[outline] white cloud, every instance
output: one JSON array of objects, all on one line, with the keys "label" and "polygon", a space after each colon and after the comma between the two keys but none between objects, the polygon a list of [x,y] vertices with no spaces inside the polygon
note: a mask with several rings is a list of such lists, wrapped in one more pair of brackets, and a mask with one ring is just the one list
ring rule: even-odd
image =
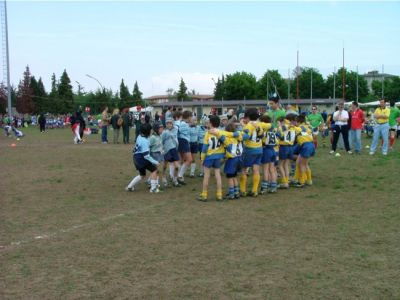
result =
[{"label": "white cloud", "polygon": [[219,75],[212,73],[201,73],[197,72],[191,73],[184,73],[172,72],[159,75],[152,76],[150,80],[143,84],[143,91],[145,96],[158,95],[162,94],[166,94],[167,89],[171,88],[176,91],[178,89],[182,77],[187,87],[190,91],[194,89],[196,93],[203,94],[212,94],[215,86],[213,80],[217,81]]}]

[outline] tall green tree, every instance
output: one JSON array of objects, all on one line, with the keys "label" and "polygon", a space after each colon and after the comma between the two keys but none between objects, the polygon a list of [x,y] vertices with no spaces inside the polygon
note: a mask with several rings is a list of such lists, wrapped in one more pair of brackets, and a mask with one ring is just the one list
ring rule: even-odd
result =
[{"label": "tall green tree", "polygon": [[187,93],[187,89],[188,90],[184,81],[183,82],[183,78],[182,77],[179,85],[179,89],[176,96],[178,101],[187,101],[189,98]]},{"label": "tall green tree", "polygon": [[26,71],[25,69],[23,80],[19,83],[17,95],[17,99],[16,108],[19,113],[23,113],[23,114],[27,113],[30,114],[34,112],[33,91],[30,84],[31,82],[31,74],[29,68],[29,66],[26,66]]},{"label": "tall green tree", "polygon": [[131,96],[128,88],[125,84],[123,78],[121,81],[119,93],[120,101],[120,106],[121,108],[130,107],[131,103]]},{"label": "tall green tree", "polygon": [[[346,69],[340,68],[335,75],[336,75],[335,84],[335,99],[343,99],[343,71],[345,76],[345,101],[357,101],[357,76],[358,76],[358,98],[359,102],[364,102],[369,100],[368,95],[368,88],[367,81],[363,77],[358,75],[355,71],[347,71]],[[332,74],[327,77],[326,83],[327,97],[333,98],[333,89],[334,75]]]},{"label": "tall green tree", "polygon": [[[327,97],[327,87],[324,79],[321,73],[315,68],[301,67],[299,71],[299,75],[298,79],[299,83],[299,97],[302,99],[307,99],[325,98]],[[293,95],[297,95],[297,79],[295,77],[291,83],[291,90]]]},{"label": "tall green tree", "polygon": [[61,111],[61,106],[60,99],[58,93],[58,86],[59,84],[55,74],[54,72],[51,77],[51,90],[48,98],[47,105],[47,112],[53,113],[57,113]]},{"label": "tall green tree", "polygon": [[257,82],[256,78],[253,74],[244,72],[235,72],[237,73],[227,75],[224,84],[226,96],[226,100],[231,100],[252,99],[256,99],[257,95]]},{"label": "tall green tree", "polygon": [[225,82],[225,77],[223,73],[220,79],[219,77],[216,83],[215,82],[214,95],[214,100],[219,100],[226,99]]},{"label": "tall green tree", "polygon": [[33,91],[34,97],[33,95],[33,100],[35,109],[34,112],[37,113],[42,113],[47,112],[47,95],[41,78],[37,81],[35,77],[33,75],[31,78],[31,87]]},{"label": "tall green tree", "polygon": [[132,94],[133,101],[133,105],[136,106],[141,105],[139,106],[143,105],[142,97],[143,93],[139,89],[137,81],[135,81],[135,82]]},{"label": "tall green tree", "polygon": [[58,95],[60,100],[60,104],[61,104],[59,112],[62,113],[67,113],[76,110],[74,106],[73,91],[70,79],[65,69],[64,70],[60,78],[60,82],[58,86]]},{"label": "tall green tree", "polygon": [[288,97],[287,80],[283,79],[278,70],[268,70],[264,73],[263,77],[258,80],[257,85],[257,99],[268,99],[273,93],[277,93],[282,99],[286,99]]},{"label": "tall green tree", "polygon": [[385,93],[387,99],[395,101],[400,101],[400,76],[396,76],[389,79],[389,84]]},{"label": "tall green tree", "polygon": [[6,113],[6,109],[8,105],[7,92],[6,88],[3,83],[2,81],[0,84],[0,114],[4,114]]}]

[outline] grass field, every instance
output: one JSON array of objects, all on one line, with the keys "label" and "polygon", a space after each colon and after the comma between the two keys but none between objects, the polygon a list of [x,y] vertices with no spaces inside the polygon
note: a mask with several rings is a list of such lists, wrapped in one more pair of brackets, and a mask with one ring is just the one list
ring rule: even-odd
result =
[{"label": "grass field", "polygon": [[[400,299],[400,196],[399,192],[400,140],[395,146],[395,151],[384,157],[377,153],[373,158],[366,154],[336,157],[330,156],[327,149],[320,149],[311,164],[314,177],[314,185],[301,190],[295,189],[237,201],[200,203],[194,200],[201,187],[201,179],[187,179],[189,183],[186,187],[171,188],[160,194],[149,194],[144,185],[132,193],[125,192],[124,187],[136,172],[132,167],[131,151],[132,145],[101,145],[99,135],[90,136],[85,145],[73,145],[71,130],[51,130],[41,135],[37,129],[25,129],[27,136],[20,141],[0,136],[0,299],[79,299],[83,298],[104,299],[167,299],[184,298],[207,299],[347,299]],[[9,146],[13,141],[18,145],[13,148]],[[210,195],[215,194],[213,184]]]}]

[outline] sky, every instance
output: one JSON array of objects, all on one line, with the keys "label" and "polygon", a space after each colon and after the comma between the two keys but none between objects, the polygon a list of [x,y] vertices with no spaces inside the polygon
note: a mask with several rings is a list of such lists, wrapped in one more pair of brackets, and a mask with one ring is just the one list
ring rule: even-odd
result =
[{"label": "sky", "polygon": [[97,78],[104,87],[118,91],[122,78],[131,91],[136,80],[145,97],[164,94],[168,88],[177,89],[182,77],[188,88],[202,94],[213,93],[214,83],[221,75],[242,71],[250,72],[259,78],[269,69],[278,69],[283,77],[287,77],[296,66],[298,50],[300,66],[314,67],[326,76],[342,65],[342,53],[345,48],[345,66],[362,74],[375,69],[400,76],[400,2],[350,2],[340,1],[276,2],[258,1],[254,2],[222,1],[193,2],[187,1],[172,2],[104,1],[16,1],[7,1],[11,84],[18,85],[27,64],[35,78],[41,77],[48,91],[50,87],[50,79],[53,72],[59,78],[65,68],[76,91],[78,81],[86,92],[98,89],[99,83],[85,74]]}]

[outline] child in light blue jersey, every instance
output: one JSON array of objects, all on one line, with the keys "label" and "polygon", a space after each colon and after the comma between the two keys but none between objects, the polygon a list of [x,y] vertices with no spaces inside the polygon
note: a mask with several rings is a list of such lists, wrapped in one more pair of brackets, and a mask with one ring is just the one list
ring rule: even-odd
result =
[{"label": "child in light blue jersey", "polygon": [[177,179],[178,172],[179,168],[179,155],[177,150],[178,146],[177,129],[174,125],[174,121],[171,117],[171,119],[166,119],[166,129],[162,132],[161,137],[164,152],[164,156],[165,164],[169,162],[169,174],[174,186],[179,186]]},{"label": "child in light blue jersey", "polygon": [[198,152],[198,129],[196,123],[197,123],[197,119],[196,117],[192,117],[190,124],[190,145],[191,155],[192,161],[190,167],[190,176],[192,179],[195,175],[196,164],[195,159]]},{"label": "child in light blue jersey", "polygon": [[136,185],[144,178],[146,174],[146,170],[149,170],[151,173],[151,186],[150,193],[158,193],[159,191],[158,187],[157,172],[157,167],[159,164],[155,159],[150,156],[150,147],[149,138],[151,131],[151,125],[146,123],[142,125],[141,129],[141,133],[137,140],[136,139],[136,144],[133,150],[133,158],[136,169],[139,171],[139,175],[133,178],[126,188],[126,191],[133,191]]},{"label": "child in light blue jersey", "polygon": [[[203,147],[203,143],[204,137],[208,129],[209,123],[209,118],[207,117],[203,117],[201,120],[201,125],[199,125],[197,126],[198,132],[198,151],[200,155]],[[201,166],[201,170],[199,176],[202,177],[204,176],[204,168],[202,164]]]},{"label": "child in light blue jersey", "polygon": [[192,112],[188,111],[184,111],[181,116],[179,113],[176,116],[176,121],[174,125],[178,127],[178,150],[180,154],[181,160],[181,166],[179,170],[178,177],[178,182],[183,185],[185,185],[184,179],[184,175],[186,171],[190,166],[192,161],[192,157],[190,149],[190,129],[189,124],[192,116]]},{"label": "child in light blue jersey", "polygon": [[149,139],[150,149],[150,154],[155,160],[159,162],[160,165],[159,168],[161,172],[161,176],[164,187],[168,187],[168,183],[165,175],[166,173],[166,165],[164,162],[164,154],[161,135],[164,129],[162,124],[161,123],[159,124],[154,124],[153,127],[153,133],[150,137]]}]

